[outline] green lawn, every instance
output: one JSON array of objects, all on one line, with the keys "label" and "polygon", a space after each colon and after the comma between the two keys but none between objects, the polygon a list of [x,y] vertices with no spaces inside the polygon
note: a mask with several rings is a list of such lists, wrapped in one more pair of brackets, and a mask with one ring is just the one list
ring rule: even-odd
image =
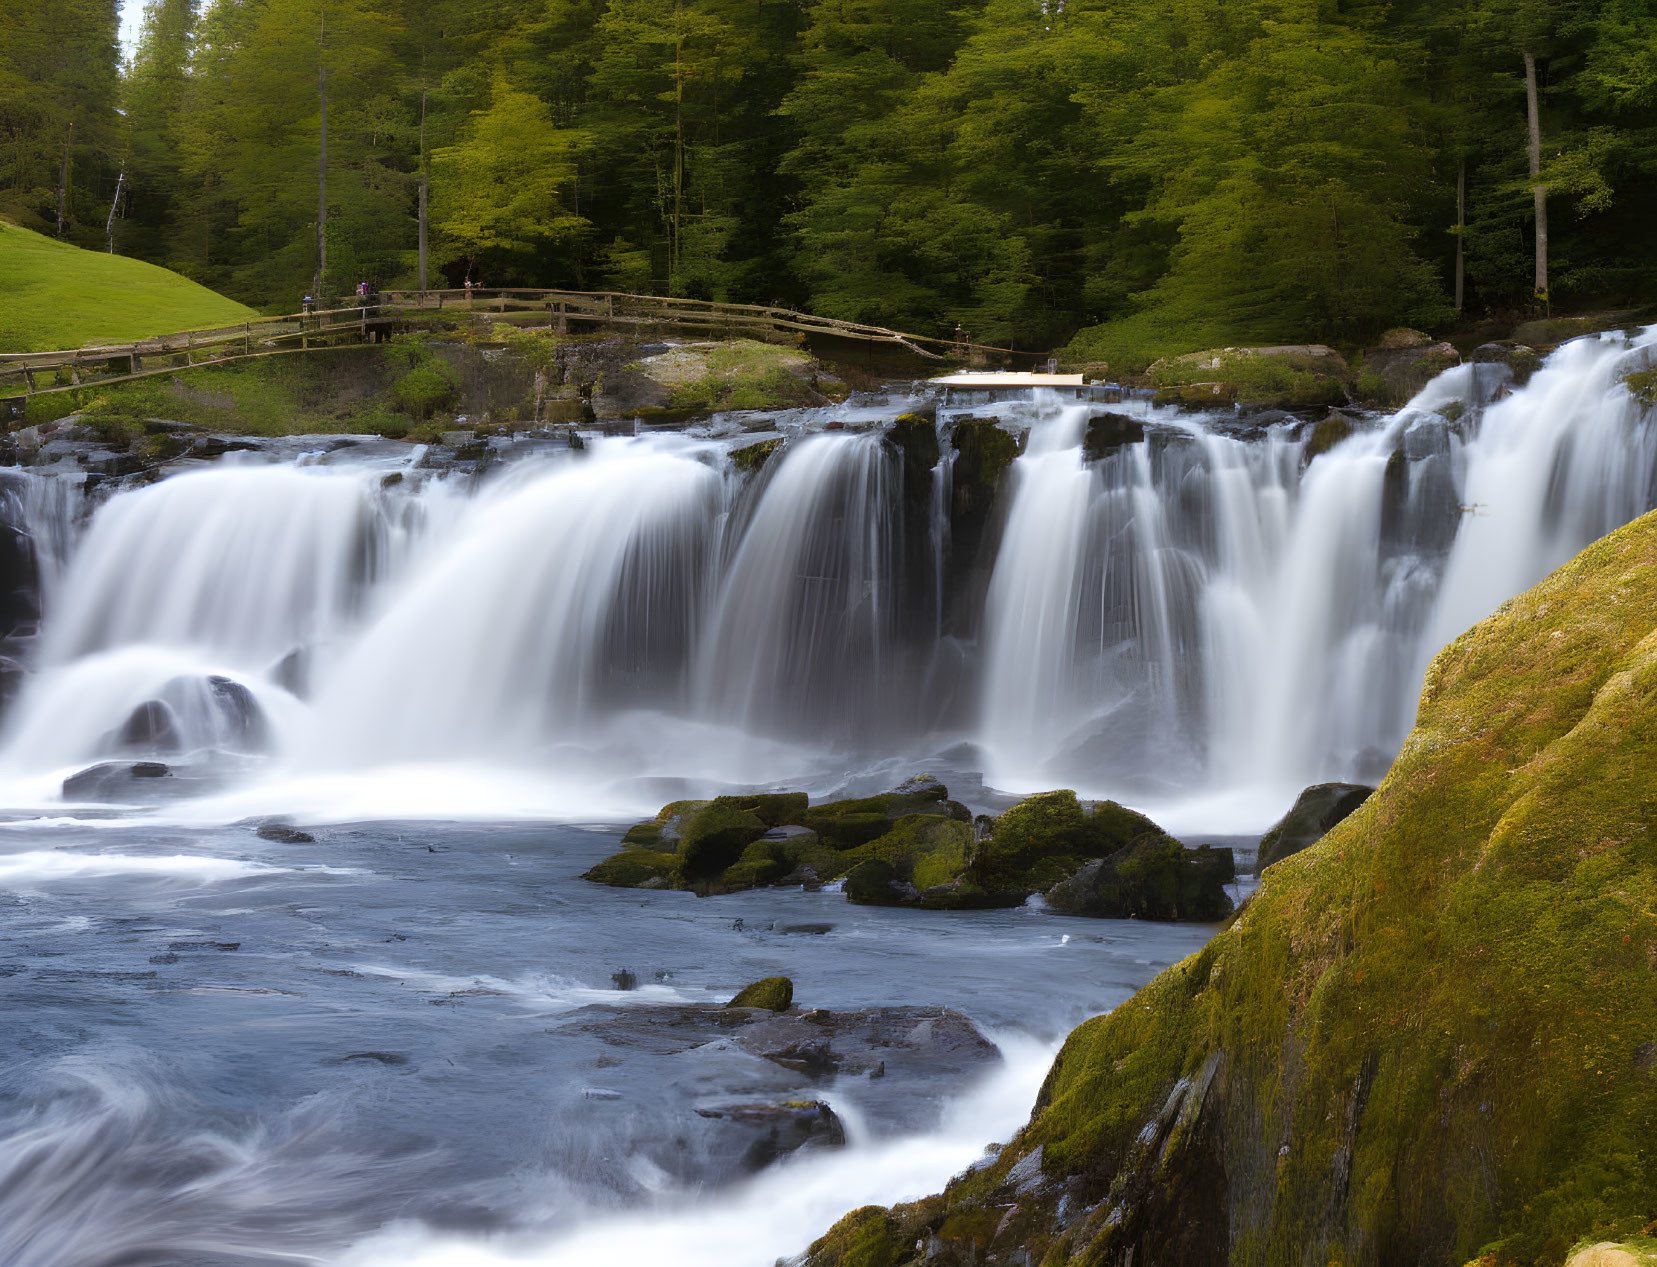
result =
[{"label": "green lawn", "polygon": [[256,312],[163,268],[130,258],[88,251],[0,221],[0,352],[52,350],[126,340],[246,320]]}]

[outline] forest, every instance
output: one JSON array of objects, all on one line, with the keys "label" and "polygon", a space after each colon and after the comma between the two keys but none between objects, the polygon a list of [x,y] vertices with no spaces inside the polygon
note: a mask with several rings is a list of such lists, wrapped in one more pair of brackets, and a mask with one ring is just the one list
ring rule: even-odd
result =
[{"label": "forest", "polygon": [[117,0],[10,0],[0,11],[0,215],[73,242],[153,261],[261,309],[292,312],[303,295],[374,287],[559,286],[771,303],[933,335],[964,327],[976,341],[1078,352],[1127,367],[1157,355],[1225,344],[1362,340],[1397,324],[1434,328],[1481,317],[1638,305],[1657,295],[1657,0],[585,0],[154,0],[130,59],[117,43]]}]

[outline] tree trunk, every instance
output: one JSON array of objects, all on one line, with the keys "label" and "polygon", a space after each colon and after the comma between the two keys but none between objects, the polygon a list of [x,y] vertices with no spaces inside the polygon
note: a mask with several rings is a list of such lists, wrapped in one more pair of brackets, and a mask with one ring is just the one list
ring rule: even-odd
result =
[{"label": "tree trunk", "polygon": [[326,263],[325,231],[327,208],[326,195],[327,159],[327,108],[325,54],[325,12],[319,23],[318,70],[320,117],[319,162],[319,192],[316,241],[317,263],[313,294],[320,306],[323,299],[323,285]]},{"label": "tree trunk", "polygon": [[683,35],[681,30],[676,37],[675,68],[675,150],[673,180],[673,206],[669,248],[669,267],[668,288],[670,296],[676,294],[680,256],[680,242],[684,171],[683,93],[684,89],[683,56]]},{"label": "tree trunk", "polygon": [[423,86],[422,93],[420,133],[420,175],[418,205],[418,288],[422,294],[427,290],[429,173],[425,143],[425,133],[427,90]]},{"label": "tree trunk", "polygon": [[1535,258],[1534,289],[1537,297],[1549,304],[1547,245],[1547,187],[1541,180],[1539,104],[1534,56],[1528,50],[1524,55],[1526,78],[1529,168],[1533,183],[1535,227]]},{"label": "tree trunk", "polygon": [[124,184],[124,170],[119,173],[117,187],[113,198],[109,215],[106,225],[106,242],[109,255],[114,254],[113,241],[113,225]]},{"label": "tree trunk", "polygon": [[1456,312],[1460,314],[1464,307],[1464,253],[1466,162],[1463,158],[1458,170],[1457,203],[1456,253],[1454,283],[1454,304]]},{"label": "tree trunk", "polygon": [[60,240],[64,236],[67,220],[67,210],[72,149],[73,121],[67,125],[63,138],[59,179],[57,193],[56,235]]}]

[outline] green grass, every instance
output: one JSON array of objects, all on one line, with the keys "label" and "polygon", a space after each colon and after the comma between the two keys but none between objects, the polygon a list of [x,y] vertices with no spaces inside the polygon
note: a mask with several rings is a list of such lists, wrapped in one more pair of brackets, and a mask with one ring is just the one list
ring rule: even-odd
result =
[{"label": "green grass", "polygon": [[155,335],[237,322],[257,315],[254,311],[163,268],[131,258],[88,251],[0,221],[0,352],[41,351],[83,347],[91,343],[127,341]]}]

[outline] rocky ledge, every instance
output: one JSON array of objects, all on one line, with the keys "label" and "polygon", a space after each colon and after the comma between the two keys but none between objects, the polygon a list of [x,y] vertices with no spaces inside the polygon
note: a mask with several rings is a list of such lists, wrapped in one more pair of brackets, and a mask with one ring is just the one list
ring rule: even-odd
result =
[{"label": "rocky ledge", "polygon": [[761,794],[669,803],[655,818],[636,825],[623,838],[624,849],[586,872],[586,880],[622,887],[686,889],[704,896],[766,886],[818,886],[839,879],[852,903],[953,910],[1017,906],[1039,893],[1058,914],[1212,921],[1224,918],[1233,906],[1227,888],[1236,875],[1231,849],[1186,847],[1144,816],[1108,800],[1086,806],[1068,789],[1031,796],[995,818],[973,816],[932,776],[919,776],[883,795],[811,805],[805,793]]}]

